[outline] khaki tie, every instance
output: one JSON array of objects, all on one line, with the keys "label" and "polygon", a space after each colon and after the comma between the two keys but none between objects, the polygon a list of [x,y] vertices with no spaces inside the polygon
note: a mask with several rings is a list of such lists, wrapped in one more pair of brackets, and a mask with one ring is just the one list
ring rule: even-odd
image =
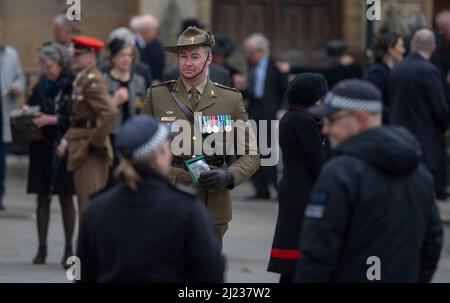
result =
[{"label": "khaki tie", "polygon": [[193,87],[188,91],[191,93],[190,102],[193,109],[194,110],[196,109],[198,102],[199,93],[197,89]]}]

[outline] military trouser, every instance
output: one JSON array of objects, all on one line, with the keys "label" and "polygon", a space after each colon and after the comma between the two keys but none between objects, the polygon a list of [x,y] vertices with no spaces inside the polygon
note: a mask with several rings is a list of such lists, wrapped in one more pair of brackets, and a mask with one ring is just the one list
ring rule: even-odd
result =
[{"label": "military trouser", "polygon": [[225,224],[215,224],[216,228],[216,231],[220,241],[221,247],[222,249],[223,243],[223,239],[224,235],[228,228],[228,223],[223,223]]},{"label": "military trouser", "polygon": [[90,195],[94,194],[104,188],[107,182],[108,178],[108,171],[109,165],[105,159],[94,154],[90,154],[85,163],[75,170],[73,173],[75,189],[78,201],[79,217],[81,219],[83,215],[87,205]]}]

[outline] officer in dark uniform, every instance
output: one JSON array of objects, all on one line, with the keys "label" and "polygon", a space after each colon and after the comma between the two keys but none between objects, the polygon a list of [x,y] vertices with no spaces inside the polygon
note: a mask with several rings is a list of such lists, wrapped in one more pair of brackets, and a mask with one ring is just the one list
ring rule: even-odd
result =
[{"label": "officer in dark uniform", "polygon": [[112,163],[113,155],[109,135],[110,131],[114,127],[117,114],[117,109],[108,93],[102,75],[96,67],[96,56],[103,46],[103,42],[95,38],[86,36],[73,36],[72,40],[74,44],[74,61],[73,66],[77,74],[73,84],[73,104],[69,130],[65,134],[57,149],[58,156],[62,156],[68,151],[68,170],[73,171],[74,183],[78,201],[80,217],[82,216],[88,199],[90,195],[102,189],[106,185],[109,167]]},{"label": "officer in dark uniform", "polygon": [[[164,122],[187,121],[191,128],[199,130],[198,135],[187,136],[188,145],[193,147],[200,146],[200,150],[192,149],[174,157],[170,174],[172,181],[194,188],[201,199],[205,204],[218,228],[218,233],[222,239],[228,227],[228,223],[231,219],[231,203],[229,191],[249,178],[260,167],[260,160],[251,128],[235,122],[248,122],[248,116],[244,107],[241,93],[235,89],[212,82],[207,76],[206,71],[212,60],[211,49],[214,44],[214,38],[211,33],[194,27],[189,27],[180,35],[177,46],[166,46],[164,50],[177,54],[178,58],[178,67],[181,75],[178,80],[165,82],[155,85],[148,89],[143,111]],[[198,155],[205,155],[206,162],[210,167],[210,171],[203,173],[198,180],[194,180],[188,170],[185,161]],[[237,134],[245,132],[246,136],[242,140],[236,135],[237,141],[231,153],[235,156],[224,157],[231,154],[223,151],[221,156],[220,148],[228,146],[226,134]],[[212,153],[206,154],[203,144],[197,145],[199,139],[207,140],[211,135],[216,136],[218,148]],[[244,152],[237,155],[239,148],[238,144]]]},{"label": "officer in dark uniform", "polygon": [[310,114],[323,118],[322,131],[329,139],[335,154],[321,169],[305,209],[301,231],[299,250],[300,256],[296,264],[295,282],[310,283],[365,283],[369,282],[404,283],[430,282],[437,267],[443,243],[443,229],[434,195],[433,177],[422,161],[421,147],[414,135],[405,128],[392,125],[382,126],[382,115],[383,105],[380,91],[369,82],[357,79],[340,81],[325,97],[323,103],[308,109]]},{"label": "officer in dark uniform", "polygon": [[170,183],[166,175],[170,172],[172,155],[169,142],[169,129],[148,116],[137,116],[128,120],[118,132],[115,143],[117,153],[122,161],[116,170],[116,176],[122,181],[109,190],[98,195],[90,202],[82,222],[77,254],[81,261],[81,282],[175,282],[179,283],[196,282],[223,282],[224,264],[220,251],[220,244],[215,233],[215,228],[206,210],[190,190],[177,188]]}]

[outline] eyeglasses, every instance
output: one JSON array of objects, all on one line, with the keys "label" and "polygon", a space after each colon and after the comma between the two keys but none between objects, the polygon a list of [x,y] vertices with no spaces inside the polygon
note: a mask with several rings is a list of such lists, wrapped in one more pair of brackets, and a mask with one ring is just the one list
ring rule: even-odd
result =
[{"label": "eyeglasses", "polygon": [[337,121],[345,118],[354,115],[354,112],[348,112],[348,111],[341,114],[331,114],[325,117],[324,117],[323,121],[324,125],[331,125]]}]

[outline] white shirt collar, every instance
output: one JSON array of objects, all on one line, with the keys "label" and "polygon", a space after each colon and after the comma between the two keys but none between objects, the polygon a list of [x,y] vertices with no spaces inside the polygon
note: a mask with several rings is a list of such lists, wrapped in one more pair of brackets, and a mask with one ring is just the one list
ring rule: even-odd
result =
[{"label": "white shirt collar", "polygon": [[426,53],[422,51],[418,51],[416,52],[424,58],[424,59],[429,60],[431,56]]},{"label": "white shirt collar", "polygon": [[147,45],[146,44],[144,40],[140,34],[138,33],[135,34],[136,39],[135,37],[137,45],[141,48],[143,48]]}]

